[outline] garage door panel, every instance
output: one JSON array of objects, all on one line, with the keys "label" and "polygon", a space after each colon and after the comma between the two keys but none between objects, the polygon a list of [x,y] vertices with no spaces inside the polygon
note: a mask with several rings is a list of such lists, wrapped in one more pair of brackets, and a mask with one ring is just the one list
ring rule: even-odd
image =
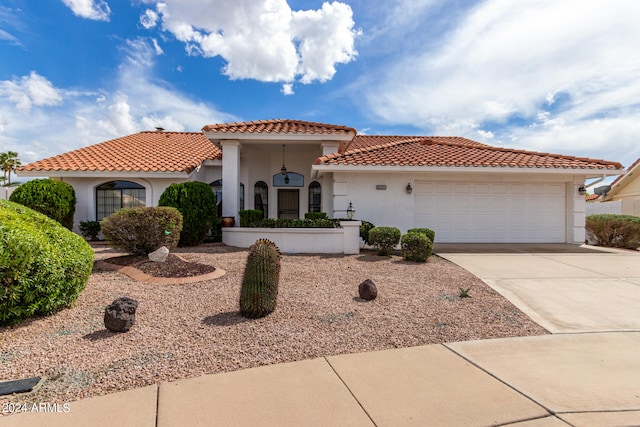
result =
[{"label": "garage door panel", "polygon": [[416,227],[428,227],[436,231],[438,241],[443,242],[565,242],[565,184],[491,183],[437,183],[416,181],[414,222]]}]

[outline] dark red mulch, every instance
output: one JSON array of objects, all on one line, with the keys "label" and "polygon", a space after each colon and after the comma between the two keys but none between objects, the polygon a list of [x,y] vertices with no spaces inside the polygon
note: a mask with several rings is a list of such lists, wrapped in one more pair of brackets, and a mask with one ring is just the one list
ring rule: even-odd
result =
[{"label": "dark red mulch", "polygon": [[136,268],[153,277],[188,277],[201,275],[213,272],[216,268],[209,265],[198,263],[185,261],[173,254],[169,254],[166,261],[161,263],[157,263],[149,260],[148,256],[139,256],[129,255],[110,258],[104,260],[109,263]]}]

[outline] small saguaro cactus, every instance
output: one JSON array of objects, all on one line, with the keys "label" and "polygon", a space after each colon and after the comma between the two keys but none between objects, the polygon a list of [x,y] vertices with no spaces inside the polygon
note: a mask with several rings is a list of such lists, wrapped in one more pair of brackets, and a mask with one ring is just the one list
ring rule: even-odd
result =
[{"label": "small saguaro cactus", "polygon": [[250,247],[247,262],[244,273],[240,297],[240,313],[247,318],[258,318],[266,316],[275,310],[281,265],[281,255],[276,245],[272,242],[266,239],[259,239]]}]

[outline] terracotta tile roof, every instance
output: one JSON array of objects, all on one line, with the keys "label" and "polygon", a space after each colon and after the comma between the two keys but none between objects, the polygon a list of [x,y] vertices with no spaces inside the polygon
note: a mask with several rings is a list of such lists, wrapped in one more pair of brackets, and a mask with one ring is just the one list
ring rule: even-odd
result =
[{"label": "terracotta tile roof", "polygon": [[190,173],[206,159],[221,159],[221,151],[203,134],[199,132],[176,132],[147,131],[92,145],[51,157],[22,166],[17,171],[132,171],[155,172],[183,172]]},{"label": "terracotta tile roof", "polygon": [[392,137],[357,135],[344,154],[335,153],[318,158],[315,163],[319,165],[367,165],[390,166],[442,166],[453,167],[460,166],[483,167],[551,168],[600,169],[621,169],[622,165],[616,162],[512,149],[495,147],[458,137]]},{"label": "terracotta tile roof", "polygon": [[600,195],[596,194],[592,194],[585,196],[585,200],[588,201],[594,201],[600,198]]},{"label": "terracotta tile roof", "polygon": [[202,128],[203,132],[222,133],[272,133],[305,134],[342,134],[346,135],[350,133],[355,135],[356,130],[350,127],[320,123],[296,120],[280,119],[266,120],[243,122],[207,125]]}]

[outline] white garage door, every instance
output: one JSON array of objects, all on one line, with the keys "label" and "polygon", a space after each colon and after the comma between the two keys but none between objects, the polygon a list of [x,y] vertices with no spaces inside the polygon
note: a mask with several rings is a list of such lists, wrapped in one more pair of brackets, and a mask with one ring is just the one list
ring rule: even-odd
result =
[{"label": "white garage door", "polygon": [[557,243],[565,241],[565,184],[491,183],[459,183],[423,182],[417,181],[415,188],[415,226],[431,228],[436,232],[436,241],[441,242],[538,242]]}]

